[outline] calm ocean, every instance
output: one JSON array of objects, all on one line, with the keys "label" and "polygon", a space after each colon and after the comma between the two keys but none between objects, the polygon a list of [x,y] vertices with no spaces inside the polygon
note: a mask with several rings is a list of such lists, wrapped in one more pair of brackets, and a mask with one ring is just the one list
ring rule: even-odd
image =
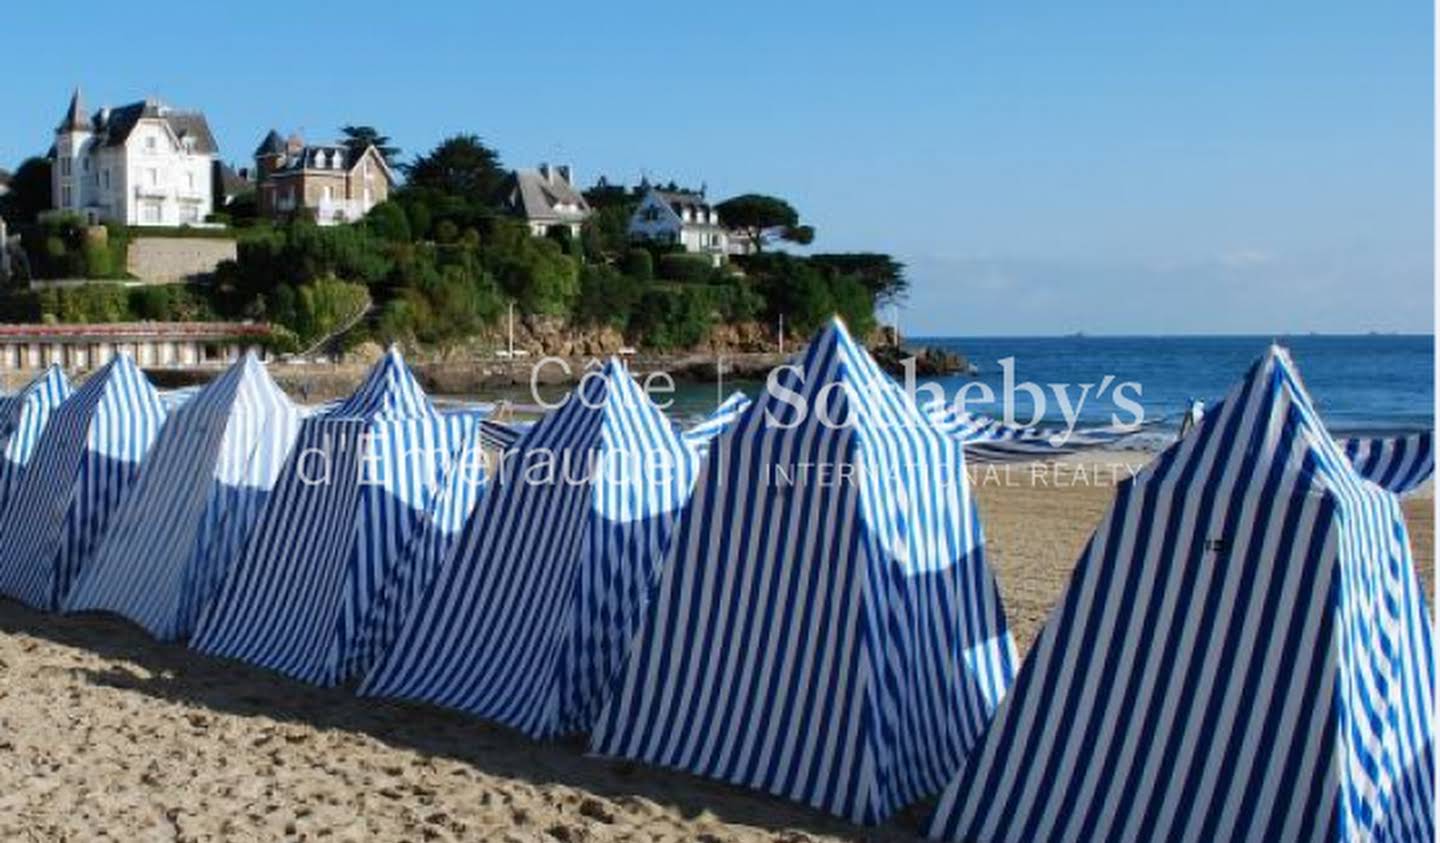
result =
[{"label": "calm ocean", "polygon": [[[1002,379],[1000,359],[1013,356],[1016,379],[1041,385],[1099,383],[1108,374],[1118,382],[1132,381],[1140,385],[1138,399],[1149,419],[1163,419],[1160,427],[1172,429],[1191,397],[1211,403],[1222,397],[1273,339],[1267,336],[1228,336],[1141,337],[1085,336],[1081,337],[912,337],[909,343],[943,347],[963,354],[980,369],[976,377],[947,377],[936,380],[951,398],[966,382],[982,381],[999,395]],[[1434,336],[1361,335],[1273,337],[1290,351],[1327,424],[1335,434],[1390,433],[1434,428]],[[671,413],[678,418],[691,418],[716,404],[715,386],[686,385],[680,389]],[[1081,426],[1106,424],[1117,409],[1108,394],[1087,400],[1079,415]],[[1033,410],[1026,393],[1019,392],[1016,403],[1016,419],[1029,420]],[[1062,424],[1062,416],[1051,394],[1044,419],[1047,424]],[[753,396],[763,385],[750,382],[725,383],[723,392],[742,389]],[[985,407],[968,400],[969,410],[1000,415],[998,403]]]}]

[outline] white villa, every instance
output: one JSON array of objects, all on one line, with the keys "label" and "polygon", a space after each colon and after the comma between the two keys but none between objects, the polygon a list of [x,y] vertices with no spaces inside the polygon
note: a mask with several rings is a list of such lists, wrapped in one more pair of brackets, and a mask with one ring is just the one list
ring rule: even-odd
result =
[{"label": "white villa", "polygon": [[80,92],[76,90],[56,134],[52,155],[52,205],[56,210],[77,213],[89,222],[113,221],[135,226],[200,225],[212,211],[212,174],[217,145],[202,113],[178,111],[152,98],[116,108],[102,108],[89,117],[85,115]]},{"label": "white villa", "polygon": [[718,214],[701,193],[686,191],[671,191],[651,188],[632,215],[628,229],[631,238],[681,244],[686,252],[708,254],[717,267],[732,251],[729,232],[720,222]]}]

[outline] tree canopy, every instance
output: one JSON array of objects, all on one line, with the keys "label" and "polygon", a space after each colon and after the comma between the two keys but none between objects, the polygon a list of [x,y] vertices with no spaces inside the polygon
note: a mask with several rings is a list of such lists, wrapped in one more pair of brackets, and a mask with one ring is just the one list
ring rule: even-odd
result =
[{"label": "tree canopy", "polygon": [[905,275],[905,265],[886,253],[827,253],[811,255],[810,259],[813,263],[838,274],[854,275],[868,289],[875,299],[877,305],[896,303],[903,301],[908,293],[909,283]]},{"label": "tree canopy", "polygon": [[10,224],[31,223],[35,222],[39,214],[51,207],[51,162],[43,157],[30,157],[24,161],[11,177],[10,191],[0,198],[0,213]]},{"label": "tree canopy", "polygon": [[763,251],[765,245],[776,238],[804,245],[814,241],[814,227],[800,224],[798,211],[786,201],[777,197],[760,194],[744,194],[717,204],[715,209],[726,226],[744,235],[751,243],[757,252]]},{"label": "tree canopy", "polygon": [[365,148],[373,145],[388,165],[394,166],[401,151],[398,147],[391,145],[391,137],[380,134],[374,127],[366,125],[345,125],[341,130],[343,137],[343,143],[352,154],[363,152]]},{"label": "tree canopy", "polygon": [[498,153],[484,144],[478,136],[473,134],[459,134],[446,139],[428,154],[418,156],[413,162],[401,166],[408,178],[408,187],[434,191],[447,196],[458,197],[473,203],[493,206],[497,203],[500,190],[508,176],[501,163]]}]

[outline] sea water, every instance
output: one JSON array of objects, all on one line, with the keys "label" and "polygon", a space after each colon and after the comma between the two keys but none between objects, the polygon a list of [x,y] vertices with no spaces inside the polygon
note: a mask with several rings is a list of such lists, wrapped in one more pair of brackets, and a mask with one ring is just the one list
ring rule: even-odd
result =
[{"label": "sea water", "polygon": [[[1237,336],[913,337],[908,344],[933,346],[961,353],[979,370],[975,376],[954,375],[929,380],[944,389],[949,400],[967,383],[982,382],[997,396],[995,404],[977,404],[978,386],[967,390],[967,410],[1000,417],[1004,360],[1010,360],[1016,382],[1033,382],[1045,390],[1047,400],[1038,424],[1064,427],[1065,421],[1051,384],[1067,386],[1073,403],[1083,383],[1093,386],[1078,414],[1078,427],[1108,425],[1116,415],[1128,422],[1133,414],[1113,401],[1116,385],[1129,382],[1139,385],[1124,392],[1138,403],[1161,441],[1170,439],[1191,399],[1212,403],[1219,400],[1273,341],[1289,349],[1319,410],[1336,436],[1385,435],[1434,429],[1434,337],[1427,335],[1301,335],[1275,337]],[[753,396],[764,387],[762,382],[730,381],[678,385],[669,413],[681,422],[697,418],[736,388]],[[1023,424],[1036,415],[1029,391],[1016,391],[1013,416]],[[1095,394],[1108,375],[1112,379],[1106,393]]]}]

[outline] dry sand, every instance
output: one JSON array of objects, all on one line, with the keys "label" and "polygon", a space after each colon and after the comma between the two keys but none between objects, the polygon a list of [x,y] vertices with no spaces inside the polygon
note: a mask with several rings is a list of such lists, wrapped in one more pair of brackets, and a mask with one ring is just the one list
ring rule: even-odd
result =
[{"label": "dry sand", "polygon": [[[340,690],[318,690],[250,668],[195,655],[180,646],[156,644],[127,623],[106,617],[51,617],[0,600],[0,839],[348,840],[681,841],[915,840],[924,807],[913,808],[881,829],[861,829],[787,803],[671,772],[583,757],[583,743],[537,745],[507,731],[435,709],[357,699]],[[1028,647],[1063,587],[1071,564],[1110,501],[1112,479],[1125,476],[1125,466],[1097,466],[1089,460],[1059,468],[1032,476],[1029,468],[976,477],[990,552],[1018,644]],[[1427,594],[1431,593],[1434,524],[1429,496],[1409,499],[1405,507]]]}]

